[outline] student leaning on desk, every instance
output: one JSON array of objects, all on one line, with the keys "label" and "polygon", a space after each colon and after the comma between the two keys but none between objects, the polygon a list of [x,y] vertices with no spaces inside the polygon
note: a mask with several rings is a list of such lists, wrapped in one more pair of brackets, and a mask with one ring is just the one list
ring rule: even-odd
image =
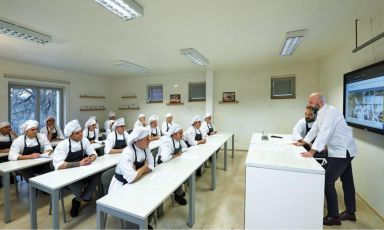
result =
[{"label": "student leaning on desk", "polygon": [[[72,120],[65,125],[64,133],[68,138],[58,144],[53,154],[53,163],[55,170],[59,170],[89,165],[97,158],[97,154],[91,145],[88,139],[83,137],[83,133],[78,120]],[[89,202],[92,198],[93,193],[100,180],[100,174],[96,174],[69,185],[68,186],[71,191],[75,196],[72,201],[72,206],[70,213],[73,218],[77,216],[81,205],[81,201]]]},{"label": "student leaning on desk", "polygon": [[150,133],[150,137],[149,135],[150,141],[157,140],[159,139],[161,135],[160,128],[158,126],[159,117],[156,115],[151,115],[148,120],[149,126],[148,124],[147,128]]}]

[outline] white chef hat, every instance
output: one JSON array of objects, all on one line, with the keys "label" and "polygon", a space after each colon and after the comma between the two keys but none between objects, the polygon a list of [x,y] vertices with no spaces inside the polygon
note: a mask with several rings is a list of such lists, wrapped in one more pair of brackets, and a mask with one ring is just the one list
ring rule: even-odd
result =
[{"label": "white chef hat", "polygon": [[2,128],[11,124],[7,121],[3,122],[0,122],[0,128]]},{"label": "white chef hat", "polygon": [[211,117],[211,114],[207,112],[204,117],[204,120],[209,117]]},{"label": "white chef hat", "polygon": [[96,121],[97,120],[96,116],[90,116],[89,119],[94,119]]},{"label": "white chef hat", "polygon": [[124,125],[125,125],[125,121],[124,118],[120,118],[116,120],[115,120],[112,126],[112,130],[115,130],[117,126],[118,127]]},{"label": "white chef hat", "polygon": [[142,139],[148,136],[150,134],[147,128],[138,126],[133,129],[133,130],[130,134],[128,140],[128,144],[130,144],[140,139]]},{"label": "white chef hat", "polygon": [[143,118],[144,117],[145,119],[145,114],[139,114],[138,119]]},{"label": "white chef hat", "polygon": [[48,116],[45,120],[45,124],[47,124],[47,121],[51,119],[56,120],[54,116]]},{"label": "white chef hat", "polygon": [[166,116],[166,118],[173,117],[172,113],[167,113]]},{"label": "white chef hat", "polygon": [[174,124],[170,127],[169,128],[169,129],[167,133],[168,136],[172,136],[171,135],[176,133],[182,129],[182,127],[178,124]]},{"label": "white chef hat", "polygon": [[115,112],[111,111],[108,113],[109,118],[110,117],[115,117],[116,116]]},{"label": "white chef hat", "polygon": [[201,117],[199,115],[195,115],[192,119],[191,121],[191,125],[192,125],[196,122],[201,121]]},{"label": "white chef hat", "polygon": [[158,121],[159,120],[159,116],[157,115],[151,115],[148,120],[149,124],[153,121]]},{"label": "white chef hat", "polygon": [[84,128],[87,129],[88,129],[89,126],[96,124],[96,120],[92,118],[89,118],[86,122]]},{"label": "white chef hat", "polygon": [[80,124],[78,120],[73,120],[69,122],[65,125],[64,131],[64,135],[68,137],[70,137],[71,136],[73,132],[81,130],[81,128]]},{"label": "white chef hat", "polygon": [[20,131],[23,133],[28,130],[35,127],[37,128],[39,124],[39,122],[35,120],[28,120],[24,122],[20,127]]}]

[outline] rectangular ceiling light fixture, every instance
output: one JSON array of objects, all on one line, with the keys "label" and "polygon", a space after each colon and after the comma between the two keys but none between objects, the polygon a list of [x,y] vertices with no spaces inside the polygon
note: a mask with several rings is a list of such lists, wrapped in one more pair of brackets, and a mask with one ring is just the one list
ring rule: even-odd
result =
[{"label": "rectangular ceiling light fixture", "polygon": [[114,66],[127,69],[134,72],[141,73],[150,73],[151,71],[151,69],[135,64],[124,60],[119,60],[114,62]]},{"label": "rectangular ceiling light fixture", "polygon": [[124,20],[126,21],[132,19],[142,16],[144,12],[143,8],[137,3],[133,0],[93,0],[95,1],[104,7],[108,10],[120,17]]},{"label": "rectangular ceiling light fixture", "polygon": [[209,61],[196,50],[193,48],[188,48],[186,49],[181,49],[180,51],[182,55],[184,55],[194,63],[197,65],[202,66],[207,66],[209,63]]},{"label": "rectangular ceiling light fixture", "polygon": [[294,31],[288,32],[286,33],[284,42],[282,48],[280,52],[280,56],[286,56],[293,55],[293,54],[304,36],[304,34],[306,30],[296,30],[298,31]]},{"label": "rectangular ceiling light fixture", "polygon": [[36,43],[41,44],[45,44],[52,41],[52,37],[35,31],[12,23],[1,20],[0,21],[0,32],[10,36],[25,40]]}]

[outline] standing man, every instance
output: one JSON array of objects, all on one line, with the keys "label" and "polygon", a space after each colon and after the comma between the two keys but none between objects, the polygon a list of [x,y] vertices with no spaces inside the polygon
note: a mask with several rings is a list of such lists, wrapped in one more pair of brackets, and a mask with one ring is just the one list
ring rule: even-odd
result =
[{"label": "standing man", "polygon": [[[329,158],[325,176],[325,196],[327,203],[328,215],[323,218],[323,224],[328,226],[335,225],[340,225],[343,220],[357,221],[355,213],[356,209],[355,192],[351,162],[357,153],[357,149],[353,137],[351,128],[347,124],[342,114],[335,108],[326,104],[326,99],[321,93],[315,92],[310,95],[309,100],[309,105],[313,107],[315,111],[318,110],[317,119],[313,126],[302,142],[296,145],[310,144],[315,139],[310,151],[301,154],[305,157],[312,157],[316,151],[322,151],[327,145]],[[344,193],[344,202],[347,210],[339,214],[337,194],[335,187],[335,182],[340,177]]]}]

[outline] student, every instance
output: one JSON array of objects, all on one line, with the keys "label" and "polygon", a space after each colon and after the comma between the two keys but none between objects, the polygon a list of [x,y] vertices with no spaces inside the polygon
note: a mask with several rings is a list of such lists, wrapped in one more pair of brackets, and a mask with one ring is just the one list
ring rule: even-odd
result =
[{"label": "student", "polygon": [[99,130],[97,128],[97,124],[95,119],[90,119],[92,118],[88,119],[86,123],[85,124],[83,132],[83,136],[87,138],[91,144],[94,143],[99,142],[98,138],[99,134]]},{"label": "student", "polygon": [[138,180],[145,174],[152,171],[154,168],[154,160],[150,149],[149,148],[149,133],[147,129],[143,127],[136,127],[129,136],[128,145],[124,150],[118,163],[116,167],[115,175],[112,179],[108,191],[110,193],[120,188],[124,185],[128,183],[130,184]]},{"label": "student", "polygon": [[148,124],[147,128],[150,133],[150,137],[149,135],[150,141],[154,140],[158,140],[160,138],[161,134],[160,130],[158,126],[158,122],[159,118],[157,115],[153,115],[149,117],[148,121],[149,125]]},{"label": "student", "polygon": [[[13,141],[9,152],[8,159],[13,161],[16,160],[33,159],[38,158],[44,156],[49,157],[53,151],[49,141],[44,134],[37,133],[38,126],[38,122],[34,120],[28,120],[21,125],[20,130],[24,133]],[[47,164],[39,165],[34,167],[25,169],[18,171],[19,174],[23,176],[26,181],[29,182],[29,178],[33,177],[37,174],[43,174],[50,171],[49,163]]]},{"label": "student", "polygon": [[108,121],[109,129],[108,128],[105,132],[106,136],[108,136],[112,131],[112,127],[115,121],[116,120],[110,120]]},{"label": "student", "polygon": [[[16,137],[16,136],[15,132],[12,131],[11,126],[9,122],[0,122],[0,153],[9,153],[10,148],[12,144],[12,143]],[[0,157],[0,163],[2,162],[6,162],[8,159],[7,155],[3,157]],[[2,186],[2,178],[0,175],[0,189]]]},{"label": "student", "polygon": [[206,113],[204,117],[204,121],[201,127],[201,129],[202,133],[209,136],[217,133],[217,132],[214,128],[213,124],[212,123],[212,118],[210,113]]},{"label": "student", "polygon": [[128,139],[129,135],[128,134],[125,130],[125,123],[124,118],[118,118],[114,123],[112,127],[112,131],[108,136],[105,142],[104,154],[108,154],[121,153],[125,147],[127,147],[128,143]]},{"label": "student", "polygon": [[90,116],[89,119],[94,119],[96,122],[96,130],[97,128],[100,132],[100,129],[98,121],[96,117],[97,116]]},{"label": "student", "polygon": [[[179,124],[174,124],[169,130],[167,136],[164,136],[161,141],[161,144],[159,148],[157,163],[160,164],[164,162],[167,162],[181,155],[183,151],[184,152],[188,150],[186,149],[188,148],[183,139],[183,131]],[[174,193],[175,197],[175,201],[179,203],[181,205],[186,205],[187,201],[183,197],[185,194],[182,189],[181,185]]]},{"label": "student", "polygon": [[[317,92],[310,95],[308,104],[318,111],[317,119],[310,131],[306,135],[303,142],[296,144],[301,145],[307,144],[312,146],[310,151],[301,154],[305,157],[312,157],[316,151],[322,151],[327,145],[328,149],[328,165],[325,174],[325,196],[327,204],[328,214],[323,219],[323,224],[328,226],[333,225],[340,225],[343,220],[357,221],[355,213],[356,209],[355,188],[353,178],[352,166],[351,162],[357,153],[357,149],[354,140],[351,128],[347,124],[342,114],[335,108],[327,104],[324,96]],[[347,210],[339,213],[337,194],[335,187],[335,182],[340,177],[344,193],[344,202]],[[310,144],[315,139],[314,144]]]},{"label": "student", "polygon": [[167,113],[166,115],[166,119],[162,124],[161,130],[162,134],[162,135],[166,135],[169,129],[173,124],[172,121],[173,123],[173,115],[171,113]]},{"label": "student", "polygon": [[133,129],[137,127],[146,127],[147,125],[145,119],[145,117],[146,119],[145,114],[141,114],[138,116],[138,120],[134,123],[134,125]]},{"label": "student", "polygon": [[108,118],[109,117],[104,123],[104,127],[105,131],[107,134],[107,136],[110,132],[111,134],[111,120],[114,121],[115,119],[116,114],[112,111],[111,110],[108,114]]},{"label": "student", "polygon": [[55,118],[52,116],[50,116],[46,118],[44,127],[40,129],[40,133],[45,135],[49,141],[62,140],[64,139],[64,136],[62,131],[59,126],[55,123]]},{"label": "student", "polygon": [[[68,138],[58,144],[53,154],[53,163],[55,170],[60,170],[82,166],[90,165],[97,158],[97,154],[86,137],[85,139],[78,120],[72,120],[65,125],[64,132]],[[70,215],[77,218],[82,201],[88,202],[92,200],[92,195],[100,180],[100,174],[94,174],[94,175],[68,185],[69,188],[75,196],[72,201],[72,206],[70,211]]]},{"label": "student", "polygon": [[308,106],[306,106],[304,116],[305,114],[304,118],[300,119],[296,124],[293,129],[292,138],[292,140],[297,141],[302,141],[303,139],[310,130],[312,127],[316,119],[316,115],[313,110],[312,107]]}]

